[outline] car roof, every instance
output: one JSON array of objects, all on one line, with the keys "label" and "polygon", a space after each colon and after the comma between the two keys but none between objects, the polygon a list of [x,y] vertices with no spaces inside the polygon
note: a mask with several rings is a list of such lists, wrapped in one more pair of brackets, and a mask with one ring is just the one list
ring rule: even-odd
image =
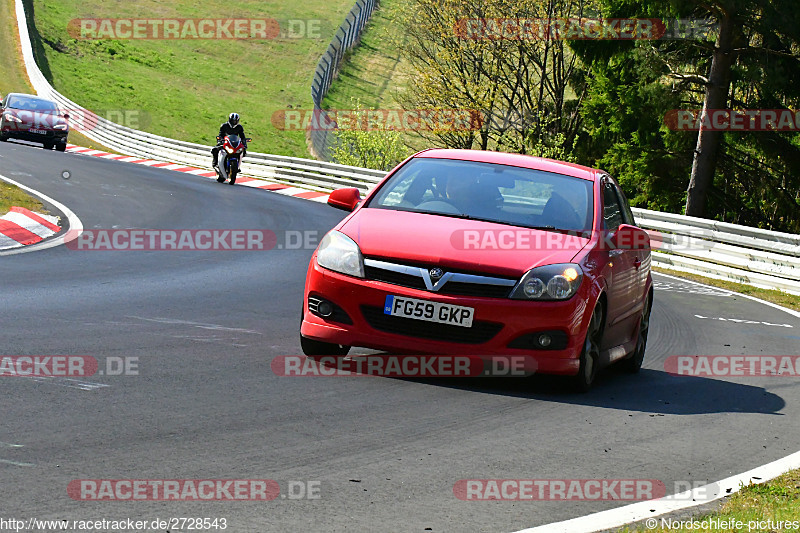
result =
[{"label": "car roof", "polygon": [[527,155],[503,152],[463,149],[429,149],[418,153],[413,157],[447,159],[500,164],[556,173],[594,181],[599,177],[607,174],[605,171],[577,164]]}]

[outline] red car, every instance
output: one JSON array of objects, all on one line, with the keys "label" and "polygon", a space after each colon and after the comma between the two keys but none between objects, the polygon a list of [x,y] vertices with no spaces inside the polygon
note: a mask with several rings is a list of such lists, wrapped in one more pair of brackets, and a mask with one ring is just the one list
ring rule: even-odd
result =
[{"label": "red car", "polygon": [[306,280],[300,341],[304,354],[345,356],[352,345],[400,353],[524,356],[526,367],[539,373],[570,375],[579,390],[589,390],[600,368],[617,361],[631,372],[639,371],[644,357],[653,295],[649,236],[636,225],[627,201],[616,181],[602,170],[519,154],[466,150],[432,149],[417,153],[396,167],[362,202],[357,189],[341,189],[331,193],[328,204],[352,212],[322,239],[310,262]]}]

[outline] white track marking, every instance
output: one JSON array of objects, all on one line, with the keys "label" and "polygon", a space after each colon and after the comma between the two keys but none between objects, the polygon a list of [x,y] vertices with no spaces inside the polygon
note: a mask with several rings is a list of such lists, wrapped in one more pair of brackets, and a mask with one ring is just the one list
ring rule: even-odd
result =
[{"label": "white track marking", "polygon": [[156,317],[152,318],[135,316],[126,316],[126,318],[130,318],[153,322],[176,325],[184,325],[204,329],[237,332],[261,335],[262,333],[253,330],[238,328],[233,328],[215,324],[201,323],[177,319],[173,319]]},{"label": "white track marking", "polygon": [[51,204],[61,211],[67,218],[69,225],[69,231],[53,239],[27,246],[5,251],[0,251],[0,256],[37,251],[68,243],[67,237],[72,240],[78,237],[83,230],[83,225],[80,219],[69,209],[59,202],[33,189],[4,176],[0,174],[0,179],[18,187]]}]

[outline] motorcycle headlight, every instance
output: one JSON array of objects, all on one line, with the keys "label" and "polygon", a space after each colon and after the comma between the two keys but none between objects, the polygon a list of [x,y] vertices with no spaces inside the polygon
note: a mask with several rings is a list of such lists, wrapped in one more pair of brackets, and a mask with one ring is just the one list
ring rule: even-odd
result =
[{"label": "motorcycle headlight", "polygon": [[20,123],[22,122],[22,120],[14,115],[9,113],[5,113],[4,116],[5,120],[13,122]]},{"label": "motorcycle headlight", "polygon": [[578,290],[582,282],[583,274],[581,267],[577,264],[567,263],[537,267],[530,270],[524,275],[514,288],[509,297],[513,299],[545,301],[550,300],[565,300],[571,298]]},{"label": "motorcycle headlight", "polygon": [[235,150],[232,148],[228,146],[225,146],[226,153],[233,154]]},{"label": "motorcycle headlight", "polygon": [[319,245],[316,259],[318,264],[323,267],[340,273],[357,277],[364,278],[364,263],[362,254],[359,247],[351,238],[340,232],[333,230],[325,235]]}]

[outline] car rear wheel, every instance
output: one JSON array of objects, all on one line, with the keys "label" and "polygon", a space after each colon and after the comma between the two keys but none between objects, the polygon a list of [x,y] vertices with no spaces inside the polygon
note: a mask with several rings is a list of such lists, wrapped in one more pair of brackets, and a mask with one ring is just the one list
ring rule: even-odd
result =
[{"label": "car rear wheel", "polygon": [[630,373],[638,373],[643,363],[646,347],[649,328],[651,309],[650,293],[645,297],[644,307],[639,326],[639,332],[636,345],[634,350],[630,356],[620,362],[621,369]]},{"label": "car rear wheel", "polygon": [[349,352],[351,346],[346,346],[319,341],[305,337],[301,335],[301,348],[304,354],[308,356],[346,356]]},{"label": "car rear wheel", "polygon": [[0,135],[0,142],[6,142],[8,139],[8,137]]},{"label": "car rear wheel", "polygon": [[65,152],[67,145],[65,144],[58,144],[56,147],[57,151],[61,152]]},{"label": "car rear wheel", "polygon": [[592,314],[589,324],[582,352],[580,358],[580,367],[577,375],[573,377],[573,386],[577,392],[587,392],[591,387],[595,380],[599,369],[600,351],[600,345],[603,335],[603,316],[604,314],[602,305],[599,301]]},{"label": "car rear wheel", "polygon": [[43,148],[47,150],[52,150],[54,146],[53,143],[43,143]]}]

